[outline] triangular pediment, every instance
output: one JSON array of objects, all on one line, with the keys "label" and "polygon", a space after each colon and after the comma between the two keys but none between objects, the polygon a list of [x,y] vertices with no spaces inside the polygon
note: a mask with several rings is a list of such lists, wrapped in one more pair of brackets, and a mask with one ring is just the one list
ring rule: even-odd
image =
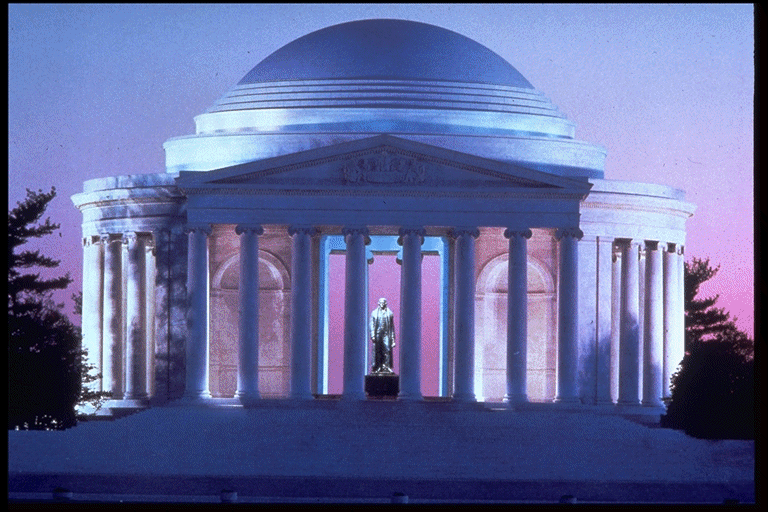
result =
[{"label": "triangular pediment", "polygon": [[205,172],[182,172],[177,182],[181,189],[204,194],[206,190],[244,189],[275,190],[366,190],[377,189],[393,191],[451,191],[526,192],[541,191],[587,194],[591,185],[585,181],[562,177],[504,162],[496,161],[387,135],[380,135],[370,138],[342,143]]}]

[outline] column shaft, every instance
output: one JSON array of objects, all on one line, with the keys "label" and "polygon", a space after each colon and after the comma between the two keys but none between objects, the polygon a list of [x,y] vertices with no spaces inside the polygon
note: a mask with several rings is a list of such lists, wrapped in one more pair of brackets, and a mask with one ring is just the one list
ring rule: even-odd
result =
[{"label": "column shaft", "polygon": [[314,228],[302,227],[291,227],[288,232],[292,237],[293,249],[292,253],[291,312],[291,397],[295,399],[312,399],[311,386],[311,324],[312,320],[311,299],[311,250],[312,236],[315,232]]},{"label": "column shaft", "polygon": [[664,335],[663,312],[663,279],[662,256],[665,247],[657,242],[646,242],[646,265],[644,347],[643,405],[657,407],[662,406],[663,341]]},{"label": "column shaft", "polygon": [[105,246],[103,324],[103,340],[102,344],[103,352],[102,357],[103,361],[102,376],[103,390],[112,393],[111,400],[123,399],[123,353],[122,278],[122,244],[119,238],[106,235],[102,239]]},{"label": "column shaft", "polygon": [[[100,239],[89,236],[84,241],[83,291],[82,298],[82,346],[87,352],[86,364],[94,365],[95,369],[93,373],[103,373],[102,350],[103,295],[104,259],[104,249]],[[89,388],[93,391],[102,391],[102,378],[100,378],[89,384]]]},{"label": "column shaft", "polygon": [[560,257],[558,309],[558,388],[556,402],[579,403],[578,376],[578,241],[583,235],[579,229],[575,228],[559,229],[556,236],[560,241]]},{"label": "column shaft", "polygon": [[187,315],[188,334],[186,348],[186,367],[185,398],[190,399],[210,398],[209,381],[209,271],[208,237],[211,227],[190,227],[188,237],[188,264],[187,289],[189,304]]},{"label": "column shaft", "polygon": [[532,234],[530,230],[518,231],[507,229],[504,234],[509,240],[508,283],[507,322],[507,357],[506,380],[506,394],[503,401],[514,403],[524,403],[528,401],[527,394],[527,312],[528,308],[527,291],[527,240]]},{"label": "column shaft", "polygon": [[367,347],[367,299],[365,292],[366,253],[365,248],[368,232],[367,228],[344,228],[343,233],[346,243],[344,349],[343,398],[353,400],[365,399],[364,383],[365,369],[365,351]]},{"label": "column shaft", "polygon": [[621,248],[618,244],[614,243],[612,249],[612,275],[611,298],[611,336],[610,343],[611,373],[610,377],[611,381],[611,401],[616,403],[619,398],[620,351],[621,313],[622,282],[621,277],[622,273]]},{"label": "column shaft", "polygon": [[144,400],[147,396],[147,362],[146,358],[147,346],[146,300],[146,260],[144,235],[137,233],[127,233],[124,238],[127,245],[126,294],[126,352],[125,399],[132,400]]},{"label": "column shaft", "polygon": [[664,266],[664,349],[663,388],[663,397],[671,397],[671,378],[680,363],[676,358],[676,354],[673,349],[675,345],[674,338],[677,332],[676,323],[678,319],[677,315],[678,273],[677,257],[675,244],[669,244],[669,249],[664,252],[663,262]]},{"label": "column shaft", "polygon": [[258,400],[260,396],[258,381],[259,347],[259,245],[258,236],[264,232],[260,226],[236,226],[236,232],[240,237],[239,313],[239,347],[237,392],[235,396],[243,402]]},{"label": "column shaft", "polygon": [[401,271],[401,284],[400,343],[400,387],[399,398],[405,400],[421,400],[421,279],[421,267],[422,259],[421,246],[425,232],[422,228],[412,229],[402,228],[399,233],[400,237],[399,242],[403,247],[403,253]]},{"label": "column shaft", "polygon": [[639,271],[638,266],[639,260],[638,243],[630,240],[626,240],[621,243],[622,251],[622,288],[621,292],[620,337],[619,405],[638,405],[640,400],[640,392],[639,388],[641,341],[639,334]]},{"label": "column shaft", "polygon": [[455,244],[455,306],[454,310],[455,366],[455,375],[454,392],[452,398],[457,401],[473,402],[476,400],[474,386],[474,342],[475,275],[475,240],[479,235],[479,230],[474,229],[453,229],[450,236],[456,239]]}]

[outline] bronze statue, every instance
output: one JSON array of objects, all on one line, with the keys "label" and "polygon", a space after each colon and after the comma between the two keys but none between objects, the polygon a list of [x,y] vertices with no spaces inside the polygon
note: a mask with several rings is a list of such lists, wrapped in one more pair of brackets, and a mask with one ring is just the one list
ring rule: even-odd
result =
[{"label": "bronze statue", "polygon": [[393,374],[393,363],[392,350],[396,346],[395,339],[394,317],[392,311],[387,308],[387,302],[385,298],[380,298],[378,302],[378,307],[371,312],[370,323],[370,334],[371,340],[374,346],[374,362],[372,366],[372,373],[376,374],[381,373]]}]

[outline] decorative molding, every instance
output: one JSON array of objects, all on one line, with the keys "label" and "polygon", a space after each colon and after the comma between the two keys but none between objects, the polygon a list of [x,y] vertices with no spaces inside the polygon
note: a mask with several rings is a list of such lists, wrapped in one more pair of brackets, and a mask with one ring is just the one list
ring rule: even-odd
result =
[{"label": "decorative molding", "polygon": [[358,226],[354,227],[343,227],[341,231],[342,235],[346,242],[346,238],[348,235],[353,236],[361,236],[365,237],[365,245],[370,244],[371,240],[369,234],[369,228],[362,226]]},{"label": "decorative molding", "polygon": [[401,227],[398,231],[398,238],[397,242],[401,247],[403,244],[403,238],[410,235],[419,236],[422,244],[424,243],[424,237],[426,236],[426,232],[425,228],[421,227]]},{"label": "decorative molding", "polygon": [[188,234],[197,231],[203,231],[206,235],[210,236],[212,232],[212,225],[209,223],[203,223],[201,224],[189,224],[185,225],[184,232]]},{"label": "decorative molding", "polygon": [[311,237],[315,236],[319,234],[319,230],[312,226],[308,226],[292,225],[288,227],[288,232],[289,236],[293,236],[295,234],[309,235]]},{"label": "decorative molding", "polygon": [[579,241],[584,235],[583,231],[577,227],[567,227],[565,228],[558,228],[555,234],[556,240],[560,240],[564,237],[574,238]]},{"label": "decorative molding", "polygon": [[238,224],[235,228],[235,232],[238,236],[247,231],[253,232],[257,235],[263,235],[264,231],[263,227],[258,224]]},{"label": "decorative molding", "polygon": [[518,229],[507,228],[504,232],[504,237],[510,239],[508,238],[516,237],[514,238],[521,237],[529,240],[532,236],[532,232],[530,229],[526,229],[522,230]]},{"label": "decorative molding", "polygon": [[471,236],[476,239],[478,238],[480,233],[478,228],[468,227],[458,227],[449,229],[448,234],[449,238],[457,239],[463,236]]}]

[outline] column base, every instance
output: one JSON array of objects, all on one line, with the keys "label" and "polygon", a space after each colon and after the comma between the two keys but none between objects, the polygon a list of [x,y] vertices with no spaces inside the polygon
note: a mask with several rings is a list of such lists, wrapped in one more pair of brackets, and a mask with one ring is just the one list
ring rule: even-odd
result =
[{"label": "column base", "polygon": [[581,401],[580,398],[576,397],[556,397],[553,401],[553,403],[556,403],[572,405],[581,405]]},{"label": "column base", "polygon": [[477,402],[476,395],[473,393],[456,393],[451,396],[453,402],[472,403]]},{"label": "column base", "polygon": [[178,401],[179,403],[192,405],[198,403],[204,403],[212,398],[212,396],[209,391],[200,392],[187,394],[185,393]]},{"label": "column base", "polygon": [[524,404],[529,402],[527,394],[517,394],[513,395],[504,395],[503,402],[507,404]]},{"label": "column base", "polygon": [[307,401],[314,400],[314,396],[312,393],[306,392],[308,393],[293,394],[293,392],[290,396],[291,401],[292,400]]},{"label": "column base", "polygon": [[243,406],[247,406],[262,401],[259,393],[241,391],[237,391],[233,397],[240,402]]}]

